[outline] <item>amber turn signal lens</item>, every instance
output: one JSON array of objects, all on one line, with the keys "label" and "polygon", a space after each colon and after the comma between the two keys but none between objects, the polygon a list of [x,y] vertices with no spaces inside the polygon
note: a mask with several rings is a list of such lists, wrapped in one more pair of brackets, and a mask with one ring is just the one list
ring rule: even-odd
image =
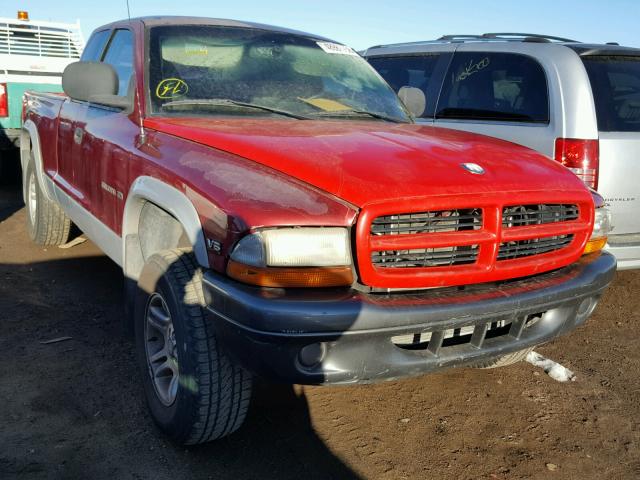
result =
[{"label": "amber turn signal lens", "polygon": [[584,252],[586,254],[593,253],[602,250],[605,246],[607,242],[607,237],[599,237],[601,238],[592,239],[587,242]]},{"label": "amber turn signal lens", "polygon": [[294,268],[276,267],[255,267],[246,265],[230,260],[227,267],[227,274],[232,278],[244,283],[266,287],[278,287],[282,288],[291,287],[300,288],[349,286],[354,282],[351,266],[335,267],[298,267]]}]

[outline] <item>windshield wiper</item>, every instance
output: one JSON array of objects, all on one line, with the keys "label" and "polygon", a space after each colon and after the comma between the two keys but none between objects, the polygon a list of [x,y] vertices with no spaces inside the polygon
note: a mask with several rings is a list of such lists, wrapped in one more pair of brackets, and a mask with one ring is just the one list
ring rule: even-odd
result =
[{"label": "windshield wiper", "polygon": [[163,104],[162,108],[178,106],[186,106],[190,105],[201,106],[233,106],[256,109],[265,111],[301,120],[309,120],[309,117],[267,106],[228,99],[194,99],[190,100],[186,99],[184,100],[177,100],[168,102]]},{"label": "windshield wiper", "polygon": [[313,115],[315,116],[330,117],[356,117],[367,116],[378,119],[390,122],[397,123],[409,123],[400,119],[377,113],[368,111],[354,109],[345,110],[332,111],[314,112]]}]

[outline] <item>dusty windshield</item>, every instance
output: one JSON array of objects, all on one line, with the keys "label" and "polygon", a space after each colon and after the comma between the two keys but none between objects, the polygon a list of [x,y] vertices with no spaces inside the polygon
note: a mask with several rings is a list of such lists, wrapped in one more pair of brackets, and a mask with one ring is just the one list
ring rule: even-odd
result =
[{"label": "dusty windshield", "polygon": [[382,120],[406,122],[410,119],[394,92],[364,59],[348,47],[298,35],[245,28],[189,25],[152,28],[150,34],[150,64],[149,87],[153,113],[170,114],[279,116],[303,119],[345,119]]}]

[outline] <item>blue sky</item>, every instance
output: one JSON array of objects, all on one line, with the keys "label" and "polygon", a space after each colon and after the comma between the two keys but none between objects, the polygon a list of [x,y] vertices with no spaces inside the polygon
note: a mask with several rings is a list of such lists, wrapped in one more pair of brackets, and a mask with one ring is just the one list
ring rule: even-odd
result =
[{"label": "blue sky", "polygon": [[[500,0],[398,0],[388,1],[344,0],[244,0],[230,1],[200,0],[178,1],[129,0],[132,16],[164,14],[207,16],[262,22],[311,32],[329,37],[360,49],[376,44],[431,39],[449,33],[517,32],[541,33],[594,42],[616,41],[624,45],[640,47],[640,0],[532,0],[528,2]],[[86,38],[96,26],[126,17],[126,0],[1,0],[0,5],[0,17],[13,17],[18,10],[28,10],[31,18],[56,21],[80,21]]]}]

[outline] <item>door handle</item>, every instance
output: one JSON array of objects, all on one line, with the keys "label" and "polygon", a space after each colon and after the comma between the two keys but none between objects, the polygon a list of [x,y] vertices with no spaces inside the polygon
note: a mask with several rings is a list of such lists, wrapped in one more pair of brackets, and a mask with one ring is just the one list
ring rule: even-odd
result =
[{"label": "door handle", "polygon": [[80,145],[82,141],[83,137],[84,131],[81,127],[76,127],[74,131],[74,136],[73,134],[74,142],[79,145]]}]

